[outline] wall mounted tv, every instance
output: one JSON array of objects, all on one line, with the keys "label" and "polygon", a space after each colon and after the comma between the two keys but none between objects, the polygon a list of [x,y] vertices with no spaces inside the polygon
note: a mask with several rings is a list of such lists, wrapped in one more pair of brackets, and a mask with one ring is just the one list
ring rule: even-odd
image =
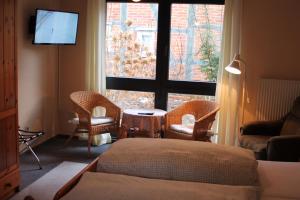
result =
[{"label": "wall mounted tv", "polygon": [[34,35],[33,44],[44,44],[51,45],[49,44],[60,45],[76,45],[76,40],[78,21],[79,14],[74,12],[66,12],[49,10],[37,9],[36,11],[35,24],[35,28]]}]

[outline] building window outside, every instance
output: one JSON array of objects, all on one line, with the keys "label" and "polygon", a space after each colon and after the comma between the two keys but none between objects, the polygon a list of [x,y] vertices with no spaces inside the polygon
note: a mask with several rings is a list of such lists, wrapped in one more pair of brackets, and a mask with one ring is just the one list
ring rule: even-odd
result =
[{"label": "building window outside", "polygon": [[220,49],[222,33],[223,15],[223,5],[190,4],[173,4],[171,9],[171,34],[169,66],[169,79],[174,80],[199,81],[216,81],[219,62]]},{"label": "building window outside", "polygon": [[[194,4],[175,3],[170,5],[170,10],[169,27],[162,27],[160,20],[168,20],[168,17],[158,18],[162,3],[137,3],[107,2],[107,28],[106,39],[107,43],[106,62],[107,86],[107,96],[116,103],[123,109],[140,107],[145,108],[160,108],[170,110],[184,102],[193,99],[203,99],[214,100],[216,81],[219,64],[220,49],[222,30],[224,5],[215,4]],[[163,4],[162,8],[167,8]]]},{"label": "building window outside", "polygon": [[107,32],[106,36],[107,40],[106,73],[109,77],[137,78],[146,79],[155,79],[156,57],[157,17],[152,13],[158,11],[158,4],[153,4],[125,3],[107,3]]}]

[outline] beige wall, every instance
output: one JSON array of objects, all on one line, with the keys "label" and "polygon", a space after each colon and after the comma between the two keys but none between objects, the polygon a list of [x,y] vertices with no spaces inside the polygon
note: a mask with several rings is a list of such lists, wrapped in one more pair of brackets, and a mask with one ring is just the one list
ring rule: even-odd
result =
[{"label": "beige wall", "polygon": [[28,28],[28,24],[30,16],[35,14],[35,9],[40,8],[57,9],[59,6],[59,0],[42,0],[44,1],[36,0],[17,0],[17,48],[18,70],[18,97],[19,119],[19,123],[20,127],[36,130],[43,129],[46,133],[45,139],[55,135],[56,124],[57,98],[57,82],[58,78],[57,74],[58,58],[58,48],[55,46],[32,45],[33,34],[29,34]]},{"label": "beige wall", "polygon": [[74,91],[81,90],[85,90],[85,62],[86,40],[86,0],[61,0],[61,9],[75,11],[80,13],[79,18],[77,41],[77,44],[74,46],[64,46],[60,47],[60,60],[59,75],[60,79],[59,86],[60,84],[59,91],[59,117],[58,115],[59,123],[59,127],[58,134],[67,134],[73,131],[73,127],[67,122],[73,117],[71,102],[70,104],[69,95]]},{"label": "beige wall", "polygon": [[[17,38],[18,42],[17,46],[18,62],[19,122],[21,127],[36,130],[44,130],[46,133],[46,139],[60,133],[68,133],[72,129],[68,125],[67,121],[72,117],[71,108],[69,100],[69,95],[72,91],[84,89],[85,77],[85,36],[86,4],[86,0],[25,0],[18,0],[17,3]],[[56,9],[70,11],[76,11],[80,13],[77,40],[77,45],[63,46],[32,45],[33,35],[28,32],[28,24],[30,16],[35,15],[35,8]]]},{"label": "beige wall", "polygon": [[250,121],[254,119],[255,112],[256,92],[258,88],[257,81],[260,78],[268,78],[289,79],[300,80],[300,64],[299,60],[300,36],[300,26],[299,22],[300,16],[300,0],[244,0],[242,26],[242,44],[241,55],[247,65],[247,86],[251,103],[246,105],[245,116],[245,121]]}]

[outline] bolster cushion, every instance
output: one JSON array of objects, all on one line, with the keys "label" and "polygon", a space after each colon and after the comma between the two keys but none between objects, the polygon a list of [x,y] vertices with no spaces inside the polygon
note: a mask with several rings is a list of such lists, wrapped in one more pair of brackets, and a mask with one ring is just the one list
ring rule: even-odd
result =
[{"label": "bolster cushion", "polygon": [[101,172],[112,173],[151,178],[184,181],[190,181],[208,183],[232,185],[257,185],[257,162],[252,151],[236,147],[232,147],[205,142],[170,139],[131,138],[120,140],[112,144],[111,148],[100,156],[97,168],[97,171]]}]

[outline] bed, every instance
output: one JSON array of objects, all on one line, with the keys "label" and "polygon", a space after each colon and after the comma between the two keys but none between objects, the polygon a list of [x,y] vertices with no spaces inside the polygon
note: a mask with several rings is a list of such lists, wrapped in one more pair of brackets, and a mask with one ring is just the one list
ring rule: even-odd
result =
[{"label": "bed", "polygon": [[300,184],[300,163],[275,162],[263,161],[256,161],[252,152],[239,148],[199,142],[176,140],[146,139],[125,139],[112,145],[112,147],[87,167],[56,193],[55,199],[69,200],[86,199],[109,199],[113,200],[162,199],[166,200],[193,199],[217,200],[220,199],[235,199],[239,200],[248,199],[277,200],[300,199],[300,191],[297,189]]}]

